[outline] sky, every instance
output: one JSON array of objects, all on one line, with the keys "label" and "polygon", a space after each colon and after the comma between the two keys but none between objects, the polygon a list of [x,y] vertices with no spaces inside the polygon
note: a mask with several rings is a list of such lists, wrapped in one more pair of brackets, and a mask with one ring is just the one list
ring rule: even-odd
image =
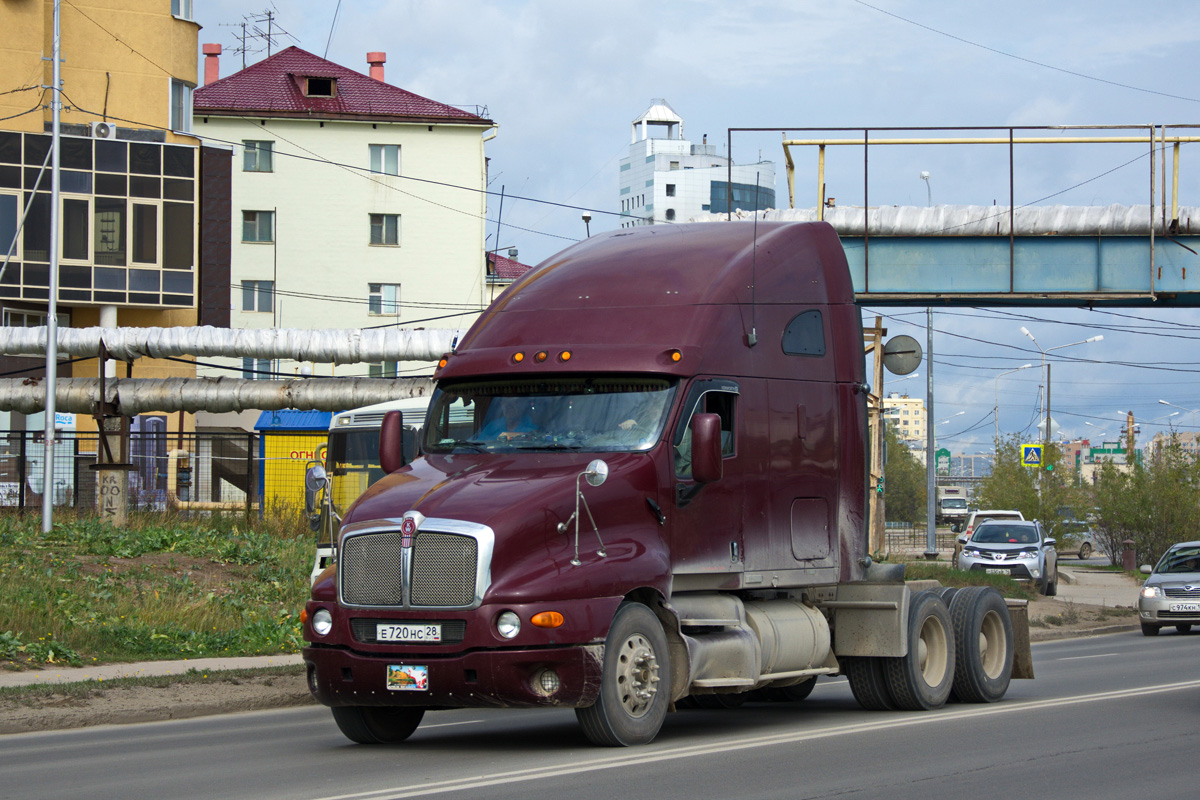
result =
[{"label": "sky", "polygon": [[[222,78],[241,66],[237,38],[246,15],[270,11],[284,35],[276,47],[294,45],[366,73],[366,52],[385,51],[387,82],[434,100],[483,112],[500,126],[488,145],[490,191],[505,193],[502,218],[495,195],[489,203],[487,247],[517,248],[520,262],[535,264],[585,235],[581,212],[591,213],[591,233],[617,228],[618,162],[628,152],[631,123],[657,98],[665,98],[684,120],[685,137],[725,145],[729,128],[784,128],[797,138],[816,128],[1194,124],[1200,116],[1200,4],[1173,4],[1168,13],[1152,13],[1126,0],[1011,0],[1003,4],[958,0],[651,0],[584,3],[567,0],[258,0],[195,0],[201,41],[223,44]],[[958,453],[990,449],[999,414],[999,431],[1036,440],[1043,348],[1050,350],[1052,416],[1068,438],[1116,439],[1130,409],[1142,429],[1139,444],[1160,430],[1200,431],[1200,312],[1168,309],[934,309],[934,414],[939,445]],[[921,147],[872,153],[869,203],[902,205],[1007,203],[1008,154]],[[1013,177],[1016,203],[1094,205],[1147,203],[1148,161],[1129,145],[1077,148],[1055,145],[1023,151]],[[773,160],[777,166],[776,199],[786,205],[781,131],[732,134],[734,161]],[[840,205],[862,203],[862,155],[829,154],[826,181]],[[909,334],[926,346],[925,309],[866,307],[864,319],[882,315],[889,335]],[[1183,146],[1180,204],[1200,207],[1200,143]],[[797,206],[815,204],[814,157],[798,153]],[[922,363],[915,379],[885,378],[885,390],[925,396],[927,365]],[[1100,334],[1103,341],[1073,345]],[[998,377],[1031,362],[1034,367]],[[247,64],[266,56],[247,53]]]}]

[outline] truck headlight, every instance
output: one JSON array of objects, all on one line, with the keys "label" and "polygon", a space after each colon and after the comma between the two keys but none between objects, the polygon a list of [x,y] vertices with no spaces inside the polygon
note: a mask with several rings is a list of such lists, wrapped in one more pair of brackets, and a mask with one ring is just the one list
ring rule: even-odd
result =
[{"label": "truck headlight", "polygon": [[329,610],[325,608],[320,608],[313,614],[312,621],[312,626],[313,632],[319,636],[325,636],[332,630],[332,616]]},{"label": "truck headlight", "polygon": [[520,630],[521,624],[520,618],[515,612],[509,611],[504,611],[498,617],[496,621],[497,632],[505,639],[511,639],[517,636]]}]

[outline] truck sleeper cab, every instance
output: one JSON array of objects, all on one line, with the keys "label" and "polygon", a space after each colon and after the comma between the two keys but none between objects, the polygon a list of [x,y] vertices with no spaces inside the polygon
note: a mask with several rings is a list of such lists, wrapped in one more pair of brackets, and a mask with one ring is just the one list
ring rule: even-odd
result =
[{"label": "truck sleeper cab", "polygon": [[[617,232],[587,240],[544,262],[506,290],[439,366],[420,459],[400,467],[400,419],[383,424],[380,452],[386,474],[344,515],[336,564],[317,579],[304,616],[309,687],[350,739],[364,743],[401,741],[413,733],[428,708],[573,706],[587,739],[602,745],[647,744],[680,701],[733,704],[756,692],[802,700],[819,675],[847,674],[858,701],[870,708],[930,708],[942,705],[953,687],[963,700],[997,701],[1007,689],[1018,647],[1008,607],[995,591],[912,592],[898,569],[874,566],[866,556],[866,403],[861,324],[840,242],[828,225],[715,223]],[[471,425],[452,426],[452,408],[470,409]]]}]

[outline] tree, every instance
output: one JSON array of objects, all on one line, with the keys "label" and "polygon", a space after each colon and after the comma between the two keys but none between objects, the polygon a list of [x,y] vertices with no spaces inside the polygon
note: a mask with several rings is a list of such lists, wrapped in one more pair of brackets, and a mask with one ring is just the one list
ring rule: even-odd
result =
[{"label": "tree", "polygon": [[1043,451],[1041,467],[1028,467],[1023,464],[1022,457],[1021,439],[1015,435],[997,440],[995,461],[991,475],[981,481],[976,494],[977,506],[982,509],[1016,509],[1026,518],[1040,520],[1051,534],[1060,527],[1063,520],[1091,505],[1086,488],[1078,486],[1075,470],[1065,464],[1062,449],[1053,443]]},{"label": "tree", "polygon": [[885,443],[887,459],[884,469],[885,477],[885,520],[916,523],[926,520],[926,501],[927,495],[925,469],[899,437],[891,424],[885,427]]},{"label": "tree", "polygon": [[1200,464],[1184,450],[1175,434],[1164,447],[1158,448],[1147,459],[1135,462],[1124,472],[1111,464],[1102,465],[1094,489],[1094,500],[1098,515],[1099,539],[1114,563],[1118,562],[1126,540],[1132,540],[1138,564],[1155,563],[1169,546],[1179,541],[1197,538],[1196,532],[1200,527]]}]

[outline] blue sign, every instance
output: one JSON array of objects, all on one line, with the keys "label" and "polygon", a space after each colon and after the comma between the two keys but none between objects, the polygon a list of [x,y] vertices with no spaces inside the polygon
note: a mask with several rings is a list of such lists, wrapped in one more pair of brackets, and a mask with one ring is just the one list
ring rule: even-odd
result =
[{"label": "blue sign", "polygon": [[1041,466],[1043,446],[1039,444],[1021,444],[1022,452],[1022,465],[1027,467],[1036,468]]}]

